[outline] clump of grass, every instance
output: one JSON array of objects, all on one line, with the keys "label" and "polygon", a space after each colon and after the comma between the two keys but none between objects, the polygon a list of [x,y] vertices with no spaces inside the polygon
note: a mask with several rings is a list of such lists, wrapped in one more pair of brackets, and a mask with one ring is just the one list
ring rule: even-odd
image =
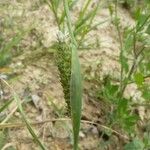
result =
[{"label": "clump of grass", "polygon": [[12,49],[14,46],[18,45],[21,40],[22,40],[23,34],[21,33],[16,34],[9,42],[6,43],[8,44],[4,44],[3,47],[0,48],[0,67],[2,67],[6,65],[11,61]]},{"label": "clump of grass", "polygon": [[94,9],[87,13],[88,8],[92,2],[91,0],[87,0],[85,3],[75,24],[72,24],[71,21],[69,9],[72,9],[75,3],[75,1],[69,1],[69,2],[65,0],[63,2],[64,7],[64,11],[62,11],[61,15],[59,15],[58,10],[59,6],[61,5],[61,1],[57,0],[59,1],[47,1],[51,9],[54,13],[59,30],[63,33],[64,31],[65,33],[66,25],[69,33],[69,37],[70,37],[68,41],[62,41],[58,39],[58,43],[55,43],[56,55],[56,61],[60,74],[61,81],[64,91],[65,99],[67,104],[68,112],[71,115],[72,119],[73,126],[74,144],[74,150],[78,149],[78,140],[80,125],[81,114],[82,102],[82,84],[79,59],[78,57],[77,50],[82,44],[84,41],[87,34],[93,29],[98,25],[96,25],[92,26],[92,23],[96,15],[100,2],[98,2],[98,3]]},{"label": "clump of grass", "polygon": [[[98,1],[94,8],[88,12],[88,8],[92,5],[92,0],[86,0],[81,10],[78,18],[76,22],[73,24],[72,23],[70,15],[70,11],[76,3],[78,1],[69,1],[65,0],[61,1],[60,0],[54,1],[55,0],[50,1],[46,0],[46,1],[50,7],[54,14],[58,27],[61,32],[62,33],[66,32],[66,28],[69,33],[69,37],[68,41],[64,40],[62,41],[58,37],[58,42],[54,43],[54,47],[56,51],[56,63],[58,67],[60,73],[61,83],[64,91],[64,95],[67,105],[68,114],[71,115],[72,119],[73,130],[74,144],[74,150],[78,150],[78,142],[80,126],[81,115],[82,101],[82,81],[81,76],[80,65],[78,56],[77,49],[82,46],[86,38],[86,36],[89,32],[97,27],[100,23],[96,24],[93,25],[93,21],[96,15],[100,5],[100,1]],[[64,7],[64,11],[63,9],[59,15],[59,7],[63,4],[60,2],[63,2]]]}]

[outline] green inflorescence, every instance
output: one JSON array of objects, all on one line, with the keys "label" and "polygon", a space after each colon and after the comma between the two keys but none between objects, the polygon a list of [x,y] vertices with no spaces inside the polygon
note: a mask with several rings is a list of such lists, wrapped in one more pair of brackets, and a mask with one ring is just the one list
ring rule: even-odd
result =
[{"label": "green inflorescence", "polygon": [[71,50],[69,46],[64,42],[59,41],[59,42],[55,44],[56,52],[56,62],[58,69],[60,73],[60,80],[63,88],[64,96],[65,100],[67,104],[67,110],[68,108],[67,113],[71,114],[70,113],[71,111],[70,102],[70,86],[71,70]]}]

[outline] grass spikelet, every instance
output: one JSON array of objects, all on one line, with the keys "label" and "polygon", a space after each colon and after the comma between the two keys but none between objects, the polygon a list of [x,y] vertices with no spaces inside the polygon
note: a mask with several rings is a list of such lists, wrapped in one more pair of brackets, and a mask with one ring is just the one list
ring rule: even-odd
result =
[{"label": "grass spikelet", "polygon": [[56,43],[56,56],[55,54],[56,62],[57,66],[60,73],[60,80],[63,88],[64,96],[65,100],[67,104],[67,112],[70,116],[71,107],[70,106],[70,87],[71,71],[71,51],[69,46],[64,42],[58,41],[60,42]]}]

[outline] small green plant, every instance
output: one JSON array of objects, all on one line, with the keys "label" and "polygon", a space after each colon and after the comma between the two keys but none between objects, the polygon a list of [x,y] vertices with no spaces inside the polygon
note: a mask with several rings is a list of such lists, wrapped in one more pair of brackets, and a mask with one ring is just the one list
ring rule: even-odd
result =
[{"label": "small green plant", "polygon": [[[69,85],[67,81],[69,81],[70,76],[69,74],[71,73],[70,64],[71,61],[69,60],[71,57],[70,44],[69,46],[70,39],[66,37],[68,36],[65,34],[69,32],[68,31],[66,28],[67,22],[65,15],[65,11],[63,9],[60,13],[60,9],[59,9],[62,4],[62,2],[61,0],[53,1],[46,0],[47,3],[53,12],[60,33],[62,37],[58,34],[58,42],[57,42],[52,46],[55,50],[56,48],[56,63],[60,72],[62,86],[64,87],[64,92],[68,110],[70,110],[69,95]],[[84,3],[84,4],[79,13],[79,15],[76,21],[72,23],[72,31],[76,40],[78,49],[82,47],[83,44],[86,39],[87,34],[92,30],[94,29],[103,22],[97,23],[98,24],[93,24],[93,21],[95,17],[100,6],[100,1],[99,1],[95,4],[93,9],[90,9],[90,6],[93,4],[91,0],[86,0]],[[71,11],[77,2],[78,1],[70,1],[72,0],[68,1],[68,6]]]},{"label": "small green plant", "polygon": [[[144,98],[144,104],[149,104],[150,100],[150,93],[149,95],[150,85],[145,81],[149,76],[150,72],[149,67],[149,59],[150,55],[149,51],[150,47],[150,37],[149,33],[150,19],[150,15],[149,3],[143,8],[138,8],[134,13],[135,23],[135,27],[127,27],[122,29],[120,22],[120,18],[118,16],[118,12],[117,10],[119,1],[116,0],[114,4],[115,8],[113,11],[112,7],[109,7],[113,22],[116,28],[118,36],[118,40],[120,44],[120,57],[119,62],[121,67],[120,70],[120,78],[119,82],[111,80],[111,77],[107,77],[107,79],[105,83],[102,92],[99,94],[109,103],[107,104],[113,105],[113,113],[110,118],[110,126],[115,126],[115,125],[119,126],[130,134],[137,135],[135,131],[135,127],[139,119],[140,119],[138,115],[134,113],[135,106],[133,102],[132,97],[128,98],[128,99],[124,97],[124,93],[128,85],[132,83],[136,84],[137,88],[142,94],[142,98]],[[148,147],[146,147],[141,139],[137,139],[132,137],[133,141],[125,146],[125,150],[138,149],[143,150]],[[138,104],[141,105],[143,104]]]},{"label": "small green plant", "polygon": [[140,140],[135,138],[132,142],[128,143],[124,148],[124,150],[144,150],[144,143]]},{"label": "small green plant", "polygon": [[[85,1],[83,6],[76,21],[74,23],[71,19],[69,10],[73,9],[74,5],[78,2],[76,0],[72,1],[73,0],[63,0],[64,10],[60,11],[59,7],[63,4],[61,0],[54,1],[54,0],[50,1],[46,0],[47,3],[50,7],[53,12],[54,16],[55,16],[56,22],[60,31],[63,36],[63,38],[58,37],[58,42],[56,42],[53,46],[56,50],[56,63],[58,67],[60,74],[61,81],[64,92],[64,96],[67,104],[67,108],[68,114],[71,114],[73,126],[74,144],[74,150],[78,149],[78,140],[80,125],[81,113],[82,103],[81,98],[82,100],[82,83],[81,85],[82,80],[81,79],[80,66],[77,53],[77,49],[79,49],[83,44],[86,39],[87,34],[92,30],[96,28],[97,26],[101,24],[101,22],[93,25],[93,21],[99,9],[100,5],[100,1],[97,2],[91,10],[90,7],[93,3],[92,4],[92,0],[87,0]],[[69,32],[69,38],[65,37],[65,33]]]},{"label": "small green plant", "polygon": [[17,45],[18,45],[22,38],[23,37],[23,33],[19,33],[13,37],[9,42],[6,43],[8,44],[2,44],[3,43],[5,42],[3,40],[1,41],[2,46],[0,48],[0,67],[2,67],[6,65],[10,62],[12,53],[12,48]]},{"label": "small green plant", "polygon": [[148,150],[150,147],[150,143],[149,138],[150,140],[150,134],[148,130],[145,134],[144,132],[144,136],[143,139],[139,139],[138,137],[135,137],[132,141],[128,143],[124,146],[124,150]]},{"label": "small green plant", "polygon": [[57,0],[59,1],[50,1],[50,3],[47,2],[54,13],[59,30],[63,33],[63,28],[62,30],[61,24],[66,25],[69,33],[69,37],[70,37],[69,41],[66,41],[66,39],[60,39],[58,35],[58,41],[59,42],[55,43],[54,47],[56,50],[56,63],[58,67],[60,74],[61,81],[63,88],[64,92],[64,96],[67,104],[67,111],[70,117],[71,114],[73,127],[74,146],[74,150],[78,150],[78,141],[80,125],[81,114],[82,102],[82,81],[81,79],[80,66],[77,51],[78,44],[75,38],[75,34],[73,31],[70,15],[69,9],[74,6],[74,2],[64,0],[63,3],[64,7],[64,11],[61,13],[61,17],[59,17],[57,12],[59,4],[60,5],[61,5],[61,1]]}]

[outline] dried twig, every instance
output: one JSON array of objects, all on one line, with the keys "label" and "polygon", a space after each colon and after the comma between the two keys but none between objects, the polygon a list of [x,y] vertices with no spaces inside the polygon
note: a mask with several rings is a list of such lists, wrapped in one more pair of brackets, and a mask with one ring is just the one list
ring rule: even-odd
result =
[{"label": "dried twig", "polygon": [[[106,126],[101,124],[86,120],[81,120],[81,123],[87,123],[85,124],[95,125],[108,130],[112,132],[113,133],[114,133],[119,136],[127,140],[129,140],[129,138],[125,135],[122,134],[117,131]],[[34,122],[30,122],[30,124],[34,126],[39,125],[40,125],[51,122],[60,121],[71,121],[71,119],[69,118],[59,118],[57,119],[49,119],[38,122],[39,121]],[[0,129],[11,128],[23,128],[27,126],[23,123],[6,123],[4,124],[0,124]]]}]

